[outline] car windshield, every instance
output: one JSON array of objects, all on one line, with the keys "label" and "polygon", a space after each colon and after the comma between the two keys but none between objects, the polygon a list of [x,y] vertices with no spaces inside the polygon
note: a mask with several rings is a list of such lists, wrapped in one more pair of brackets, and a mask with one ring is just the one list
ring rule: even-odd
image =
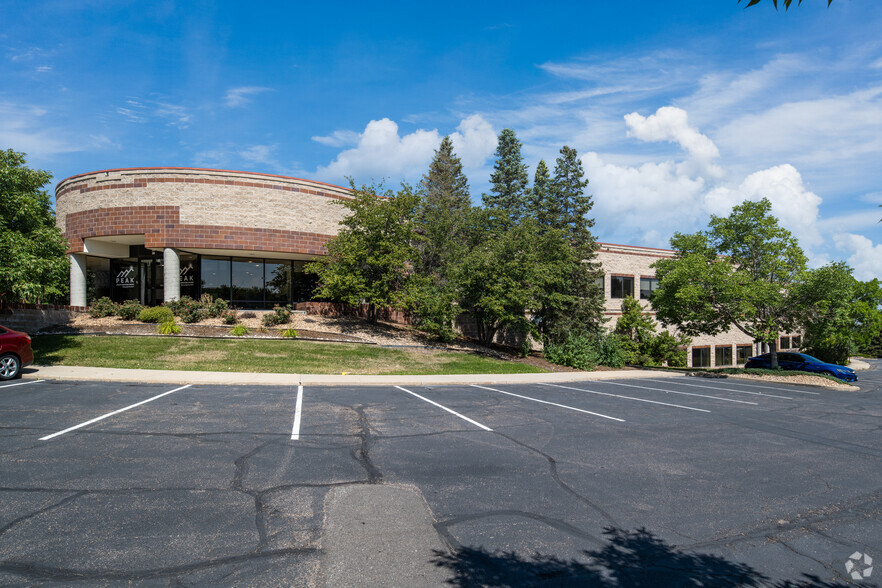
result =
[{"label": "car windshield", "polygon": [[800,354],[800,357],[804,359],[806,362],[813,363],[823,364],[826,363],[812,356],[804,354]]}]

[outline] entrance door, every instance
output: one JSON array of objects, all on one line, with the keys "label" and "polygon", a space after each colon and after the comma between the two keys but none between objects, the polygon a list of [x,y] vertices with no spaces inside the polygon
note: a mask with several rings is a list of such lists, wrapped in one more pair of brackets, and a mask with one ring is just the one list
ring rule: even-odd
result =
[{"label": "entrance door", "polygon": [[142,303],[148,306],[157,306],[162,304],[164,300],[164,269],[162,260],[153,259],[141,260],[140,266],[142,281],[142,290],[141,295]]}]

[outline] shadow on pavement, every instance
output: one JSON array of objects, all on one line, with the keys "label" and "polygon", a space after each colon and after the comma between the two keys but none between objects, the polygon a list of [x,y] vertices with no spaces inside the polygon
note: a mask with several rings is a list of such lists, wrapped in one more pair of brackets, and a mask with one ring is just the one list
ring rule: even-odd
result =
[{"label": "shadow on pavement", "polygon": [[799,580],[789,580],[771,584],[768,577],[746,564],[731,562],[717,555],[680,552],[644,528],[628,531],[609,527],[603,531],[608,544],[597,550],[583,552],[591,563],[538,554],[525,558],[512,552],[493,552],[472,548],[462,548],[453,554],[436,552],[435,565],[449,569],[452,577],[448,582],[455,586],[521,587],[526,586],[601,587],[605,588],[636,587],[656,588],[721,586],[794,588],[798,586],[843,587],[847,584],[826,582],[814,576],[804,575]]}]

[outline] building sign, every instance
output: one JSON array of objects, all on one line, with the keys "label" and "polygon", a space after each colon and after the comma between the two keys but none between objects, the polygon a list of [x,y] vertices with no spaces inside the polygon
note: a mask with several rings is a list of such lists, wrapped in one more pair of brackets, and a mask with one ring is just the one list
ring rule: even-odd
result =
[{"label": "building sign", "polygon": [[135,265],[127,265],[123,266],[118,266],[115,276],[114,287],[124,289],[133,289],[136,285],[136,279],[137,273]]},{"label": "building sign", "polygon": [[182,265],[180,269],[180,288],[191,288],[195,286],[195,267],[194,262],[190,262],[185,265]]}]

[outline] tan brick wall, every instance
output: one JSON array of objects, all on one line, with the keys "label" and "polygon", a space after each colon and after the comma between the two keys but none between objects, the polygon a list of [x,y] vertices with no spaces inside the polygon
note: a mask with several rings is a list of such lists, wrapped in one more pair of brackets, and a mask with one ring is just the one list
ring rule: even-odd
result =
[{"label": "tan brick wall", "polygon": [[250,173],[178,168],[112,170],[84,174],[63,180],[56,189],[57,225],[65,232],[67,214],[108,208],[156,206],[175,207],[179,210],[179,222],[183,225],[285,230],[295,227],[300,233],[335,235],[345,210],[339,202],[349,196],[349,191],[340,187],[300,179]]}]

